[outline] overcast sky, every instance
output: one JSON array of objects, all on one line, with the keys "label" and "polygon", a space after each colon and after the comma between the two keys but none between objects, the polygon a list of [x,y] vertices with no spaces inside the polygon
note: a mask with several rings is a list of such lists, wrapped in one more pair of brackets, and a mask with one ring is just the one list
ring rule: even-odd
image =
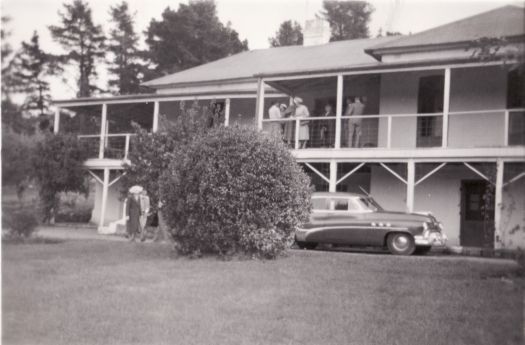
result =
[{"label": "overcast sky", "polygon": [[[371,34],[375,37],[380,27],[385,31],[398,31],[405,34],[417,32],[508,4],[522,5],[523,1],[491,0],[486,1],[472,0],[372,0],[371,2],[375,8],[370,25]],[[274,34],[282,21],[291,19],[303,24],[305,20],[313,18],[322,8],[322,0],[216,0],[219,18],[225,23],[229,21],[234,29],[239,32],[241,39],[248,39],[250,49],[268,48],[268,38]],[[6,30],[11,31],[10,43],[17,49],[22,40],[28,41],[34,30],[38,31],[44,49],[58,53],[61,49],[52,40],[47,26],[57,23],[58,17],[57,13],[62,7],[63,0],[1,0],[2,15],[11,17],[11,21]],[[136,30],[140,32],[144,31],[153,17],[159,19],[166,6],[177,10],[179,3],[188,1],[170,0],[127,0],[131,8],[135,12]],[[121,0],[89,0],[93,13],[95,23],[101,24],[106,32],[108,31],[109,7]],[[74,98],[74,72],[70,72],[70,83],[66,85],[58,80],[52,82],[52,98]],[[105,75],[101,72],[99,86],[105,86]]]}]

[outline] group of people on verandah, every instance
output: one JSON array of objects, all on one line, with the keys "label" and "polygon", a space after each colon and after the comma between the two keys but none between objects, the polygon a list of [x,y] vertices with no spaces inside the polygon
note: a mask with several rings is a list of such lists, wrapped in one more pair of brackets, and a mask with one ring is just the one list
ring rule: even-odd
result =
[{"label": "group of people on verandah", "polygon": [[[309,146],[329,147],[333,147],[335,139],[335,115],[333,105],[326,102],[323,113],[318,117],[326,117],[329,119],[312,121],[306,120],[310,115],[309,109],[303,104],[303,99],[299,97],[294,97],[293,101],[290,105],[280,104],[278,100],[274,100],[269,108],[268,115],[269,119],[274,121],[269,123],[267,131],[271,134],[282,138],[290,147],[294,147],[296,126],[294,119],[299,119],[299,127],[297,135],[300,149],[305,149],[312,138],[317,142]],[[358,96],[356,97],[347,97],[344,111],[342,115],[350,118],[342,123],[342,145],[348,147],[361,147],[362,122],[362,118],[358,117],[364,114],[366,103],[366,98]],[[278,121],[283,119],[291,119],[287,121]]]}]

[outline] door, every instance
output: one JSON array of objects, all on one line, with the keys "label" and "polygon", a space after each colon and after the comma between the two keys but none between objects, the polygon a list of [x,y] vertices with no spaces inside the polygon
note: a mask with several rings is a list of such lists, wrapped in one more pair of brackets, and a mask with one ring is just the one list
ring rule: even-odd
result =
[{"label": "door", "polygon": [[460,244],[464,246],[493,248],[494,240],[494,196],[492,190],[488,188],[488,182],[484,180],[475,180],[473,181],[462,181],[461,194],[461,213]]},{"label": "door", "polygon": [[[418,94],[418,114],[442,113],[443,109],[444,81],[444,75],[434,75],[430,76],[421,77],[419,81]],[[417,121],[417,147],[432,147],[441,146],[442,142],[442,116],[418,116]]]}]

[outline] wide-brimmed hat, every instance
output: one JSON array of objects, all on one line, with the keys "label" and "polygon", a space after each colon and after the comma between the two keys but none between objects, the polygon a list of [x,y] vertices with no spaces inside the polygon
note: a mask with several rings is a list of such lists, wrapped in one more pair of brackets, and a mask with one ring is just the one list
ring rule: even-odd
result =
[{"label": "wide-brimmed hat", "polygon": [[144,188],[138,185],[134,185],[136,186],[132,186],[129,190],[130,193],[132,194],[136,194],[141,193],[144,189]]}]

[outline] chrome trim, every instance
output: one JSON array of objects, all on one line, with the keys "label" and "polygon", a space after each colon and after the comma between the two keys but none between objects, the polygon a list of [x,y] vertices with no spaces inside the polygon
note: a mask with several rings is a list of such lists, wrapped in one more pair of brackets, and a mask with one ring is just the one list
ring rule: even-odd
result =
[{"label": "chrome trim", "polygon": [[408,228],[406,227],[397,227],[375,226],[369,226],[365,225],[359,226],[346,225],[344,226],[327,226],[311,228],[305,229],[307,228],[297,228],[298,231],[307,231],[307,232],[320,230],[327,229],[344,229],[348,228],[355,229],[361,229],[365,228],[370,229],[379,229],[400,230],[408,230]]}]

